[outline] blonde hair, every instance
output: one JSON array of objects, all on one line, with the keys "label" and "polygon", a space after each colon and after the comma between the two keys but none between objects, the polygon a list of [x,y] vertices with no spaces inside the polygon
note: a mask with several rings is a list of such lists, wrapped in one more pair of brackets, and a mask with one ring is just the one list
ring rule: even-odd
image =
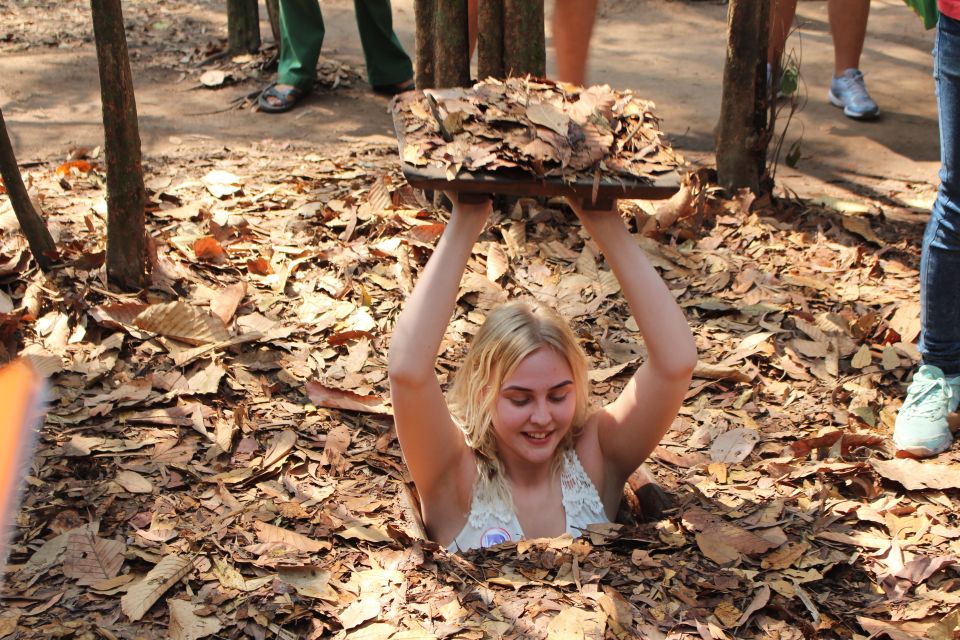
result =
[{"label": "blonde hair", "polygon": [[490,313],[474,338],[464,361],[447,396],[451,412],[467,443],[474,450],[477,459],[479,488],[512,503],[503,467],[496,450],[496,440],[492,423],[498,394],[504,380],[510,376],[525,357],[544,347],[552,349],[565,358],[572,372],[575,397],[575,411],[571,429],[557,449],[554,463],[558,465],[564,452],[572,446],[589,414],[588,364],[586,356],[568,324],[552,309],[536,303],[514,302],[500,306]]}]

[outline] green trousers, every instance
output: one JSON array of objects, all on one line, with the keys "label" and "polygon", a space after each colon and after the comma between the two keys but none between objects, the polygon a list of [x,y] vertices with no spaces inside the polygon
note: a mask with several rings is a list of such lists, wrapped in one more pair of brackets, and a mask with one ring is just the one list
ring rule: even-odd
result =
[{"label": "green trousers", "polygon": [[[325,33],[323,18],[318,0],[279,0],[281,43],[278,76],[278,83],[293,85],[304,91],[311,91],[316,75],[316,69]],[[376,86],[396,84],[413,78],[413,65],[393,30],[390,0],[354,0],[356,18],[365,59],[369,84]]]}]

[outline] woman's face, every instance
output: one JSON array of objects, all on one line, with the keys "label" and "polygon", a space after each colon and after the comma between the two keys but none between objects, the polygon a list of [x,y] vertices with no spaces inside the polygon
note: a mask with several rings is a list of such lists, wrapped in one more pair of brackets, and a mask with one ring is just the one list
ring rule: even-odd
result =
[{"label": "woman's face", "polygon": [[565,357],[551,347],[542,347],[524,358],[509,377],[504,380],[496,398],[493,425],[501,458],[537,464],[551,462],[556,449],[571,428],[576,409],[576,397],[572,371]]}]

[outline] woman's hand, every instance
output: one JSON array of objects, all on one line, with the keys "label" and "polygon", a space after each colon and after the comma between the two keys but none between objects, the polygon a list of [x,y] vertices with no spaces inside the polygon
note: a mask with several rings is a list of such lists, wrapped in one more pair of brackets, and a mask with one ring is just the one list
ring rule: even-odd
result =
[{"label": "woman's hand", "polygon": [[470,219],[482,229],[492,212],[492,198],[487,198],[480,202],[465,202],[459,198],[460,194],[456,192],[443,192],[449,198],[453,205],[451,220],[462,218]]}]

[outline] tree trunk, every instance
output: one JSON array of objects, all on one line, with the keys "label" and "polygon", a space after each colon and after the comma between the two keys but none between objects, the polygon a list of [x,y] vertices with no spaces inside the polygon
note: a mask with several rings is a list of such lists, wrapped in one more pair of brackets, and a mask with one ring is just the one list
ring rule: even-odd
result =
[{"label": "tree trunk", "polygon": [[435,85],[440,88],[470,85],[470,73],[468,21],[468,0],[438,0],[436,5],[435,24],[435,50],[434,55]]},{"label": "tree trunk", "polygon": [[141,150],[136,107],[120,0],[91,0],[93,20],[100,79],[105,141],[108,224],[106,265],[108,281],[123,289],[132,290],[142,288],[146,264],[145,211],[146,198],[141,161]]},{"label": "tree trunk", "polygon": [[257,0],[227,0],[228,34],[228,43],[229,51],[234,54],[252,53],[260,49],[261,42],[259,27],[259,13]]},{"label": "tree trunk", "polygon": [[279,0],[265,0],[272,33],[275,42],[278,46],[281,42],[279,15]]},{"label": "tree trunk", "polygon": [[479,0],[478,61],[478,75],[481,80],[490,77],[502,78],[505,76],[504,69],[504,0]]},{"label": "tree trunk", "polygon": [[765,166],[767,144],[769,140],[767,113],[768,97],[766,77],[766,61],[768,41],[770,2],[766,0],[730,0],[728,12],[728,42],[723,80],[720,121],[718,128],[716,153],[719,185],[731,193],[746,187],[758,194]]},{"label": "tree trunk", "polygon": [[435,55],[436,6],[437,0],[414,0],[416,41],[415,47],[416,67],[416,87],[421,90],[434,87],[436,78],[434,61]]},{"label": "tree trunk", "polygon": [[507,75],[517,76],[529,74],[539,77],[545,77],[545,59],[544,0],[504,0],[504,20],[503,47],[504,67]]},{"label": "tree trunk", "polygon": [[14,212],[36,261],[44,271],[50,270],[57,253],[55,244],[42,218],[35,209],[22,179],[3,117],[2,111],[0,111],[0,171]]}]

